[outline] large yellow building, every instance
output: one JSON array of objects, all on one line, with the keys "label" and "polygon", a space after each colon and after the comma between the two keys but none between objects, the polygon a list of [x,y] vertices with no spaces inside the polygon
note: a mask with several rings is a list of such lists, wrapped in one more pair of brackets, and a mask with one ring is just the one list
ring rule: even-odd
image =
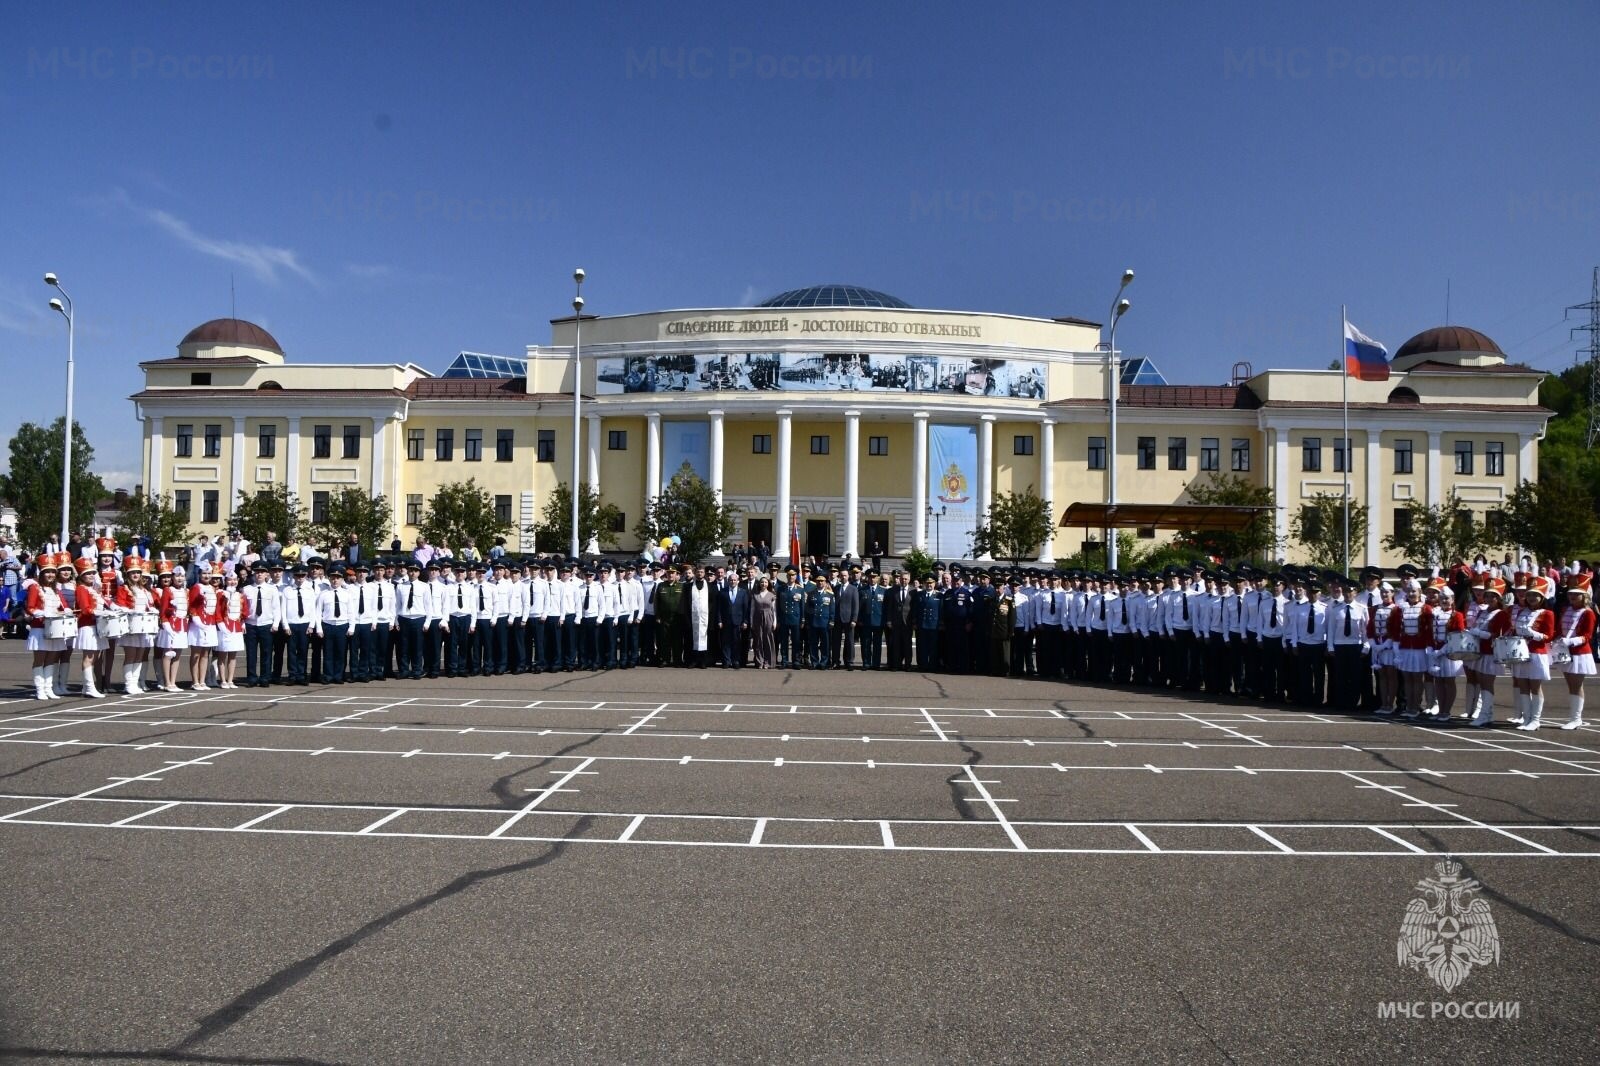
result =
[{"label": "large yellow building", "polygon": [[[686,463],[741,510],[738,540],[764,541],[786,556],[793,513],[806,554],[899,554],[918,544],[949,558],[964,556],[969,530],[997,493],[1033,487],[1061,514],[1070,503],[1106,500],[1109,362],[1095,322],[913,308],[887,295],[850,286],[819,286],[785,293],[754,308],[681,310],[554,321],[552,344],[529,346],[524,361],[467,356],[440,378],[413,364],[293,364],[264,329],[232,318],[205,323],[182,339],[176,357],[142,363],[146,387],[133,397],[144,426],[146,492],[171,494],[199,532],[223,532],[234,496],[284,481],[314,510],[340,487],[361,486],[390,499],[396,534],[408,542],[435,486],[472,477],[491,492],[508,523],[530,527],[549,491],[572,475],[574,349],[581,350],[581,476],[633,524],[649,496]],[[1120,372],[1117,456],[1119,503],[1182,503],[1187,482],[1211,472],[1242,475],[1275,491],[1277,532],[1286,543],[1290,517],[1312,496],[1350,489],[1373,515],[1365,544],[1352,545],[1352,557],[1392,566],[1380,544],[1409,498],[1437,503],[1453,490],[1486,522],[1517,483],[1536,477],[1538,443],[1550,413],[1536,402],[1541,373],[1513,363],[1482,333],[1449,325],[1421,332],[1396,351],[1388,382],[1349,381],[1350,446],[1341,448],[1341,374],[1336,370],[1243,370],[1226,386],[1147,385]],[[1084,532],[1059,529],[1040,560],[1077,551]]]}]

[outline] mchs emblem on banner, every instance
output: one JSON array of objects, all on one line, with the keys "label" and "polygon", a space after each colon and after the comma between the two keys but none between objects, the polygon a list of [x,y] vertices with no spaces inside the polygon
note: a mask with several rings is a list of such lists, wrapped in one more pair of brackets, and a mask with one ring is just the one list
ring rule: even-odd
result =
[{"label": "mchs emblem on banner", "polygon": [[1398,964],[1424,972],[1448,994],[1466,979],[1473,967],[1499,963],[1500,947],[1496,924],[1485,899],[1470,899],[1482,886],[1474,878],[1460,878],[1461,864],[1448,859],[1435,865],[1437,877],[1423,879],[1415,886],[1423,895],[1407,903],[1397,944]]},{"label": "mchs emblem on banner", "polygon": [[939,497],[940,502],[946,504],[961,504],[967,502],[969,498],[967,494],[968,480],[965,475],[961,473],[956,463],[952,462],[940,480],[945,493]]}]

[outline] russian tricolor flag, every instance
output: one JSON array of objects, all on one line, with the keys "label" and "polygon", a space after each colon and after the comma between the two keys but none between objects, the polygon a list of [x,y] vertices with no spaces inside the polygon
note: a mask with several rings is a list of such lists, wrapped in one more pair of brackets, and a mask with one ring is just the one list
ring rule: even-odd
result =
[{"label": "russian tricolor flag", "polygon": [[1344,325],[1345,363],[1346,373],[1360,380],[1381,382],[1389,379],[1389,357],[1387,349],[1380,343],[1367,336],[1345,320]]}]

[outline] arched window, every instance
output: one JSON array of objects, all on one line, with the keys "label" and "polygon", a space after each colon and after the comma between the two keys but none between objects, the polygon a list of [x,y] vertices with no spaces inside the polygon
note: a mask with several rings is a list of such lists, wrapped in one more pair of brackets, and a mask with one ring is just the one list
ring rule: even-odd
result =
[{"label": "arched window", "polygon": [[1392,390],[1388,397],[1388,403],[1394,403],[1415,404],[1420,403],[1420,398],[1414,390],[1408,387],[1402,386]]},{"label": "arched window", "polygon": [[268,390],[281,391],[283,387],[276,381],[271,379],[262,382],[258,387],[258,390]]}]

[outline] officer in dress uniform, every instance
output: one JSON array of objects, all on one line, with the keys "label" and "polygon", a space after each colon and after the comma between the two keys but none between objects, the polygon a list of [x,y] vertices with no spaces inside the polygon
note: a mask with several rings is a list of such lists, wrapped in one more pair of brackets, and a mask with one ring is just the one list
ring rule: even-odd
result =
[{"label": "officer in dress uniform", "polygon": [[885,616],[886,589],[882,586],[880,573],[875,569],[867,573],[867,585],[860,593],[861,630],[862,634],[861,641],[863,665],[866,669],[879,670],[883,669],[883,644]]}]

